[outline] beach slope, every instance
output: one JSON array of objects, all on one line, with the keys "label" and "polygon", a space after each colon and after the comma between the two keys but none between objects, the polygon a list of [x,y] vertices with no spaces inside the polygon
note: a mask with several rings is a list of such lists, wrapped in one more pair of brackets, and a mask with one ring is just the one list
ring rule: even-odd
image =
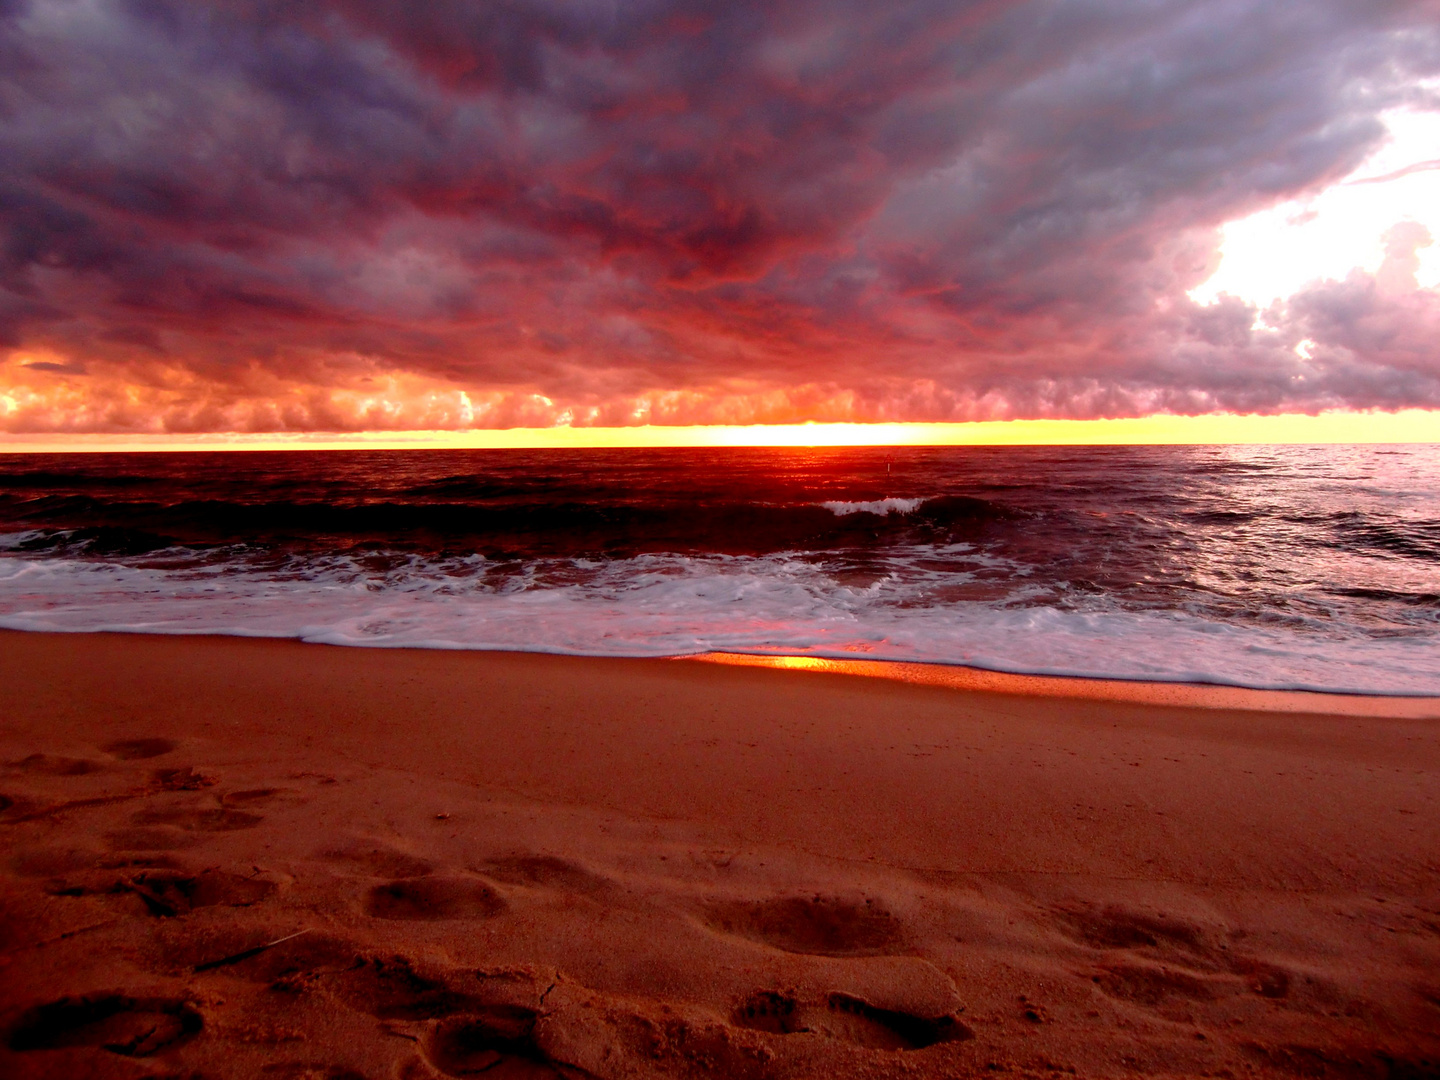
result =
[{"label": "beach slope", "polygon": [[0,1074],[9,1077],[325,1077],[949,1077],[966,1075],[1428,1077],[1440,1075],[1440,723],[1426,704],[1345,699],[1337,712],[1166,704],[989,678],[983,690],[685,661],[333,648],[267,640],[0,633]]}]

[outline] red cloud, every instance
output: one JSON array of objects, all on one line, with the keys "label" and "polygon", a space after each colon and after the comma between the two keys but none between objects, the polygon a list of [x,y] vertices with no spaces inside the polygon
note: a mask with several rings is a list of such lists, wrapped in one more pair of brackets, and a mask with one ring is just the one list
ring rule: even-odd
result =
[{"label": "red cloud", "polygon": [[102,2],[78,8],[53,0],[0,3],[0,65],[7,108],[0,116],[0,310],[0,428],[8,430],[292,430],[571,423],[911,420],[1440,405],[1434,295],[1360,277],[1308,290],[1263,324],[1236,301],[1198,309],[1184,294],[1213,268],[1217,223],[1347,175],[1384,135],[1376,116],[1440,69],[1433,5],[1168,1],[1158,4],[854,2],[567,4],[522,0],[488,5],[350,0],[295,6],[251,0]]}]

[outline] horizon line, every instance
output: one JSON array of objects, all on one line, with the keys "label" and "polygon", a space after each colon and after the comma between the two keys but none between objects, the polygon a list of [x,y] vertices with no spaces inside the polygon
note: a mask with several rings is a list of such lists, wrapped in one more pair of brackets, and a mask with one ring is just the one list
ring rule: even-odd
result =
[{"label": "horizon line", "polygon": [[1154,414],[1142,417],[1085,420],[1045,419],[957,422],[806,422],[782,424],[516,428],[347,432],[67,433],[0,433],[0,453],[133,452],[431,449],[577,449],[626,448],[920,446],[1424,444],[1440,443],[1440,410],[1408,409],[1391,412],[1334,411],[1317,413],[1251,414],[1218,413],[1195,415]]}]

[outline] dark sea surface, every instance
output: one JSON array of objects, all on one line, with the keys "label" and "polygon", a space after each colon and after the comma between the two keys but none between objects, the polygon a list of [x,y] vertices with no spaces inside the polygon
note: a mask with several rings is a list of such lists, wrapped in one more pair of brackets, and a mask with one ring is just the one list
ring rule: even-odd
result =
[{"label": "dark sea surface", "polygon": [[958,663],[1008,671],[1400,694],[1440,694],[1440,446],[1324,447],[1078,447],[501,451],[394,451],[0,456],[0,626],[28,630],[117,630],[278,636],[347,645],[509,649],[600,655],[678,655],[718,650]]}]

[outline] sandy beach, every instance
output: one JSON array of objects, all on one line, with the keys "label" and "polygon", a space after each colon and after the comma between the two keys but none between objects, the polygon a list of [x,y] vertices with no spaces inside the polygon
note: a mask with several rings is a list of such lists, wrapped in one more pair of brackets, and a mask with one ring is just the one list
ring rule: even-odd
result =
[{"label": "sandy beach", "polygon": [[1091,685],[987,675],[970,687],[695,661],[588,659],[522,654],[328,648],[274,640],[0,633],[0,1075],[7,1077],[649,1077],[1266,1076],[1418,1078],[1440,1076],[1440,702],[1158,689],[1108,695]]}]

